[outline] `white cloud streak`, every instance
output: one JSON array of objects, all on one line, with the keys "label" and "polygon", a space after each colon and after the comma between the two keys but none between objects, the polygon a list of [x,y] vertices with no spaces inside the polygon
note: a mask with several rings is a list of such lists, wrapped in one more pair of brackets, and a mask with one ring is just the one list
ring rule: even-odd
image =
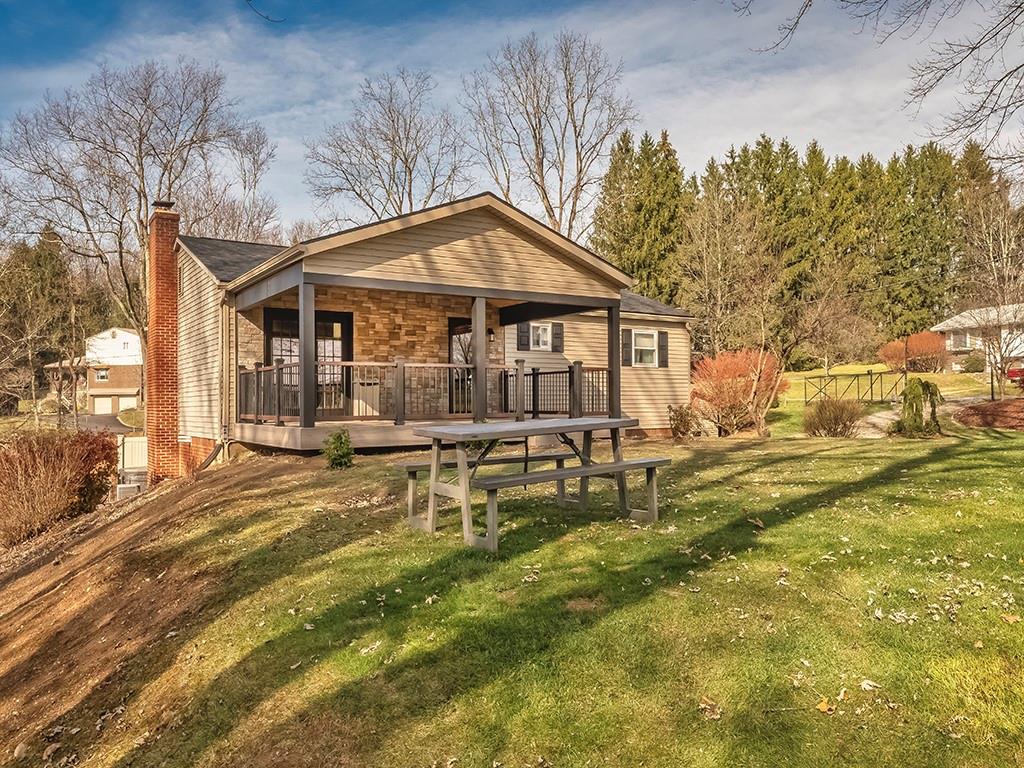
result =
[{"label": "white cloud streak", "polygon": [[261,121],[278,146],[278,157],[268,180],[268,191],[280,201],[285,220],[310,216],[312,202],[303,185],[304,140],[319,134],[327,124],[344,119],[361,79],[400,66],[429,69],[439,81],[438,97],[455,102],[463,74],[479,67],[504,40],[536,30],[542,36],[562,27],[588,32],[624,63],[624,82],[640,113],[639,131],[667,129],[688,171],[699,171],[709,157],[722,155],[730,145],[753,141],[762,131],[776,138],[787,137],[799,147],[816,137],[830,154],[859,155],[867,151],[883,157],[927,138],[927,125],[951,107],[952,93],[939,93],[919,115],[903,107],[911,63],[926,52],[924,42],[895,40],[881,47],[846,18],[826,9],[811,15],[790,47],[776,54],[758,53],[756,49],[770,44],[785,11],[770,1],[756,7],[752,17],[736,17],[729,4],[700,0],[688,3],[599,2],[566,10],[501,21],[455,12],[431,21],[375,27],[339,24],[317,28],[267,24],[247,11],[228,13],[216,23],[167,25],[167,17],[142,4],[136,15],[77,60],[40,68],[0,68],[0,118],[37,102],[45,89],[59,89],[80,83],[101,59],[123,64],[153,57],[172,60],[181,55],[219,64],[228,76],[228,88],[243,115]]}]

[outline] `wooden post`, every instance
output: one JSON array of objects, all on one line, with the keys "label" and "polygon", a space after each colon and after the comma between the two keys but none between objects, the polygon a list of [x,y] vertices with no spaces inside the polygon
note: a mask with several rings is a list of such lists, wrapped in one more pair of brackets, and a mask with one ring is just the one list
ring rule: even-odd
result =
[{"label": "wooden post", "polygon": [[473,369],[473,416],[474,422],[482,422],[486,419],[487,409],[487,344],[486,321],[486,299],[482,297],[477,297],[473,299],[471,322]]},{"label": "wooden post", "polygon": [[582,417],[583,407],[583,382],[582,361],[574,361],[570,367],[570,375],[569,379],[570,387],[570,403],[569,407],[570,413],[570,418],[578,418]]},{"label": "wooden post", "polygon": [[299,380],[299,427],[311,427],[315,425],[317,394],[316,344],[315,339],[315,284],[303,283],[299,287],[299,361],[300,365]]},{"label": "wooden post", "polygon": [[244,382],[244,377],[243,373],[245,369],[244,365],[237,365],[237,372],[235,392],[235,421],[241,424],[243,411],[243,394],[242,390]]},{"label": "wooden post", "polygon": [[284,358],[277,358],[274,360],[275,400],[275,407],[276,425],[283,426],[282,411],[283,383],[283,370]]},{"label": "wooden post", "polygon": [[516,402],[515,417],[516,421],[525,421],[525,360],[521,359],[515,360],[516,368],[516,383],[515,394]]},{"label": "wooden post", "polygon": [[258,360],[254,365],[254,416],[253,423],[258,424],[262,423],[261,415],[262,411],[262,404],[261,369],[261,364]]},{"label": "wooden post", "polygon": [[607,381],[608,415],[612,418],[621,418],[621,344],[620,307],[616,305],[608,308],[607,321],[608,343],[608,362]]},{"label": "wooden post", "polygon": [[532,419],[538,419],[540,415],[540,382],[539,375],[541,370],[537,367],[531,367],[532,378],[531,385],[532,409]]},{"label": "wooden post", "polygon": [[403,359],[397,359],[395,363],[395,383],[394,387],[395,409],[395,416],[394,423],[402,426],[405,422],[405,364]]}]

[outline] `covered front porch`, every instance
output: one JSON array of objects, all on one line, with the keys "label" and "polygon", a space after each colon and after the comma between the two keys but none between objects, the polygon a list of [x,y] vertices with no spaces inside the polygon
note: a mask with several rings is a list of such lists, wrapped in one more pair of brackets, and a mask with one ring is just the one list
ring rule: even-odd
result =
[{"label": "covered front porch", "polygon": [[[619,415],[620,328],[618,300],[563,296],[561,302],[539,301],[537,296],[476,295],[331,285],[309,279],[308,274],[300,285],[251,303],[239,295],[234,310],[236,375],[233,384],[235,409],[230,436],[243,442],[300,450],[317,450],[331,432],[344,425],[356,447],[365,448],[425,444],[414,432],[415,426],[438,421],[483,421]],[[607,365],[596,366],[565,358],[560,365],[535,366],[507,351],[505,333],[516,334],[519,324],[593,310],[607,313]]]}]

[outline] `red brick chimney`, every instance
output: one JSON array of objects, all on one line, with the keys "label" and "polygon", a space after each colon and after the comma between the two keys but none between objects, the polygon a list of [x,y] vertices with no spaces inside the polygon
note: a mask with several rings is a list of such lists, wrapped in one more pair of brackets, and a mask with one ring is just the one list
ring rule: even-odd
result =
[{"label": "red brick chimney", "polygon": [[146,422],[149,484],[154,484],[163,479],[178,477],[180,473],[178,437],[178,264],[175,243],[179,230],[179,214],[173,210],[173,202],[154,201],[149,226],[149,239],[147,261],[147,293],[148,309],[147,352],[145,364]]}]

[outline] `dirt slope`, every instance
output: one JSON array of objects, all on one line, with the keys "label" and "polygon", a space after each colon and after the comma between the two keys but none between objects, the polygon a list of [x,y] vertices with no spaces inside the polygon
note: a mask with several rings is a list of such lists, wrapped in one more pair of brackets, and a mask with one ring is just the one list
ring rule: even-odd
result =
[{"label": "dirt slope", "polygon": [[145,497],[78,519],[4,555],[0,563],[0,765],[11,759],[21,743],[28,754],[16,764],[39,764],[49,745],[52,764],[74,764],[97,731],[116,723],[132,690],[132,670],[144,664],[162,666],[177,650],[189,627],[215,615],[224,596],[217,586],[225,575],[216,566],[199,565],[167,542],[183,527],[206,525],[229,508],[236,514],[245,514],[245,500],[259,500],[284,487],[299,487],[322,475],[322,460],[293,457],[252,458],[204,473],[197,481],[166,483]]}]

